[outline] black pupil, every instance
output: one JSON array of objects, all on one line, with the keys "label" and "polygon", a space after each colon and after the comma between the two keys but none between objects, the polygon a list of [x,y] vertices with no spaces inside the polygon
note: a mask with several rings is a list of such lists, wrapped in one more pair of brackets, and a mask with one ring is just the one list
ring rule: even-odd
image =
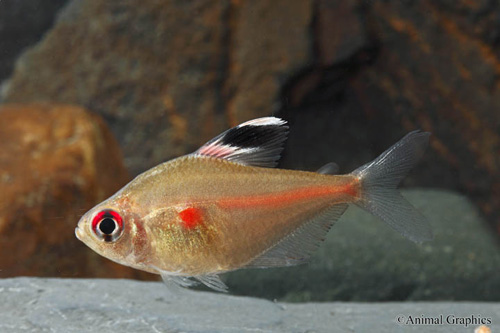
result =
[{"label": "black pupil", "polygon": [[100,222],[99,226],[99,230],[104,234],[107,235],[111,235],[115,229],[116,226],[114,220],[110,218],[105,218]]}]

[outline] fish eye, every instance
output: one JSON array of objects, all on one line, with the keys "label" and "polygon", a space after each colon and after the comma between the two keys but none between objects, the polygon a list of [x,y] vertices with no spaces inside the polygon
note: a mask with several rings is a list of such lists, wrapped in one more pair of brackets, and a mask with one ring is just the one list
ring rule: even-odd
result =
[{"label": "fish eye", "polygon": [[106,235],[111,235],[116,228],[118,227],[116,221],[111,218],[105,218],[100,222],[98,223],[98,227],[101,232]]},{"label": "fish eye", "polygon": [[123,220],[120,215],[116,212],[112,210],[103,210],[95,215],[92,221],[92,229],[95,235],[100,239],[106,242],[114,242],[122,235],[123,231]]}]

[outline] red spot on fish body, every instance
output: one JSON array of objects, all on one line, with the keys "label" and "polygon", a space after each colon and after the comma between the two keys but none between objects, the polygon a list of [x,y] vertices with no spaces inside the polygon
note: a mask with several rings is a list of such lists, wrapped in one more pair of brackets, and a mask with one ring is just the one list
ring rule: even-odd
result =
[{"label": "red spot on fish body", "polygon": [[202,221],[202,216],[201,211],[197,208],[193,207],[189,207],[179,212],[179,216],[183,222],[183,226],[187,229],[192,229],[199,225]]}]

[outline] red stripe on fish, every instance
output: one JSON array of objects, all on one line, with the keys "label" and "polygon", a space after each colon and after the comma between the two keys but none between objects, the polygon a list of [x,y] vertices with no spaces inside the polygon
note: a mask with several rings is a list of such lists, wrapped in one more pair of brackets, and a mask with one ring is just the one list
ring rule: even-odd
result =
[{"label": "red stripe on fish", "polygon": [[299,202],[304,200],[325,197],[330,197],[336,195],[347,195],[353,197],[359,197],[359,181],[354,182],[349,184],[332,187],[333,186],[321,186],[307,187],[291,191],[265,194],[261,195],[254,195],[219,199],[218,202],[220,206],[231,208],[249,208],[257,206],[262,206],[281,207]]},{"label": "red stripe on fish", "polygon": [[189,207],[179,212],[179,216],[183,222],[184,227],[188,229],[192,229],[201,224],[202,220],[202,215],[201,211],[197,208],[193,207]]}]

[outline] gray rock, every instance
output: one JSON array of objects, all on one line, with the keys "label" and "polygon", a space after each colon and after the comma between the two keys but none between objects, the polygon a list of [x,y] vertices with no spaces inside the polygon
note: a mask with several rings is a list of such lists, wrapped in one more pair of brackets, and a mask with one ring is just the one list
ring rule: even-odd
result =
[{"label": "gray rock", "polygon": [[[468,325],[469,332],[481,324],[480,319],[495,332],[500,326],[500,305],[492,303],[341,303],[291,304],[270,302],[266,300],[195,291],[184,290],[174,294],[159,282],[140,282],[128,280],[15,278],[0,280],[0,331],[14,333],[37,332],[69,333],[74,332],[289,332],[366,332],[375,330],[381,332],[400,331],[403,327],[405,331],[448,332],[463,332],[466,325],[446,323],[446,318],[468,318],[476,321]],[[407,324],[409,318],[420,318],[422,316],[432,318],[443,316],[443,324],[430,326],[397,324],[397,318]]]},{"label": "gray rock", "polygon": [[126,166],[135,174],[164,161],[195,150],[201,144],[228,127],[249,119],[271,114],[279,98],[283,82],[312,60],[310,33],[314,6],[313,1],[188,1],[168,1],[146,0],[139,3],[118,1],[72,0],[61,12],[56,23],[39,44],[31,48],[17,61],[14,73],[1,93],[5,103],[19,103],[42,100],[80,105],[101,115],[107,120],[123,148]]},{"label": "gray rock", "polygon": [[436,237],[432,242],[417,245],[405,239],[376,218],[356,207],[351,207],[332,229],[310,264],[296,267],[261,270],[242,270],[227,274],[226,281],[233,293],[290,301],[387,301],[410,300],[471,300],[500,301],[500,251],[491,231],[486,228],[486,222],[482,220],[475,208],[465,197],[450,192],[426,190],[414,190],[402,192],[429,220]]},{"label": "gray rock", "polygon": [[14,1],[0,1],[0,82],[7,78],[11,73],[13,69],[15,60],[25,48],[39,41],[41,37],[51,26],[58,10],[69,0],[54,0],[50,1],[38,0],[18,0]]}]

